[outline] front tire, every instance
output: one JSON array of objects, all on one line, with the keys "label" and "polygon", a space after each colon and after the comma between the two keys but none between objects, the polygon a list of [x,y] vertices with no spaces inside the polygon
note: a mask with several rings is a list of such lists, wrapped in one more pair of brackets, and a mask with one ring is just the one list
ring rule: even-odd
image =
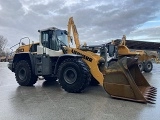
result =
[{"label": "front tire", "polygon": [[23,60],[20,61],[16,64],[15,73],[17,83],[22,86],[31,86],[36,83],[37,79],[37,75],[36,77],[32,72],[31,67],[27,61]]},{"label": "front tire", "polygon": [[60,83],[60,85],[65,91],[73,93],[79,93],[83,91],[89,84],[91,80],[91,78],[89,77],[91,77],[89,69],[86,63],[85,63],[80,59],[73,58],[69,58],[65,60],[60,64],[58,71],[59,85]]}]

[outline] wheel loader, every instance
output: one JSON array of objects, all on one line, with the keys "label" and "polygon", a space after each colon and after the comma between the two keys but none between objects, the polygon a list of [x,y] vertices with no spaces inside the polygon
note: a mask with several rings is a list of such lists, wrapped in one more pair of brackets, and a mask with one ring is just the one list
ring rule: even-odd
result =
[{"label": "wheel loader", "polygon": [[138,65],[140,69],[140,71],[142,71],[147,72],[147,73],[152,71],[153,67],[153,65],[151,61],[152,57],[154,59],[158,57],[154,54],[148,54],[146,51],[142,50],[136,50],[132,51],[134,50],[131,51],[126,45],[126,37],[127,36],[123,35],[121,43],[117,46],[118,50],[118,57],[120,57],[120,58],[125,56],[134,57],[138,58]]},{"label": "wheel loader", "polygon": [[[132,58],[128,57],[124,57],[120,59],[113,64],[108,67],[106,63],[107,62],[106,57],[107,54],[113,54],[114,50],[114,45],[101,45],[96,47],[101,49],[99,54],[91,47],[85,45],[81,45],[79,41],[78,34],[77,30],[72,17],[68,20],[68,31],[59,29],[54,27],[46,28],[48,29],[38,30],[40,34],[40,39],[39,44],[37,47],[37,52],[20,52],[15,54],[12,62],[8,63],[8,68],[15,73],[17,83],[22,86],[31,86],[35,84],[38,76],[48,77],[53,80],[58,79],[59,84],[65,91],[73,93],[79,93],[85,90],[86,87],[88,86],[92,79],[96,80],[105,90],[111,97],[116,98],[134,101],[144,103],[154,103],[154,100],[157,90],[156,88],[151,86],[146,80],[138,68],[138,64],[137,59]],[[71,43],[73,43],[74,38],[75,47],[71,47]],[[73,33],[73,37],[71,37],[71,30]]]}]

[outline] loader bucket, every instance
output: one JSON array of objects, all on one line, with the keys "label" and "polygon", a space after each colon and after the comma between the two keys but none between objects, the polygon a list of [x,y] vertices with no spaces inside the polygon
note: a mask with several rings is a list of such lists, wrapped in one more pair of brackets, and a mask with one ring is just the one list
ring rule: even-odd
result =
[{"label": "loader bucket", "polygon": [[143,75],[140,70],[138,66],[138,59],[126,57],[124,57],[122,58],[110,66],[105,70],[106,74],[105,73],[104,79],[103,86],[106,91],[110,96],[115,98],[128,100],[145,103],[154,103],[157,90],[155,87],[153,87],[148,83]]}]

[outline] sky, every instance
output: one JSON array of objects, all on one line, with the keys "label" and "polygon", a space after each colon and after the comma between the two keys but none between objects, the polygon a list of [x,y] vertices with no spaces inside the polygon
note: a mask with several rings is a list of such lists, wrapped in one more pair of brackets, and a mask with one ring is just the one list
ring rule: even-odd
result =
[{"label": "sky", "polygon": [[44,29],[50,27],[55,27],[67,30],[67,25],[69,17],[73,17],[78,30],[80,42],[82,43],[86,42],[88,44],[100,44],[104,43],[109,42],[115,39],[121,39],[123,35],[127,35],[127,39],[135,40],[148,41],[160,42],[160,4],[159,0],[0,0],[0,35],[2,35],[8,39],[7,47],[10,47],[15,44],[19,42],[22,37],[29,37],[31,40],[36,42],[39,41],[39,36],[38,29]]}]

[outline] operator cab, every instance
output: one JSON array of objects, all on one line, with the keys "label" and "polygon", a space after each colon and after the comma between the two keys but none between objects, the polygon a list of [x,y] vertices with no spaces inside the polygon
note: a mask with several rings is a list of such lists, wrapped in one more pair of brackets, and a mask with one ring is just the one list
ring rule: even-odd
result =
[{"label": "operator cab", "polygon": [[41,54],[45,53],[50,55],[51,56],[58,56],[63,54],[62,50],[61,49],[61,44],[64,44],[68,46],[67,33],[67,31],[65,30],[61,30],[54,27],[53,27],[46,29],[42,30],[38,30],[38,31],[40,34],[40,46],[37,47],[37,54]]}]

